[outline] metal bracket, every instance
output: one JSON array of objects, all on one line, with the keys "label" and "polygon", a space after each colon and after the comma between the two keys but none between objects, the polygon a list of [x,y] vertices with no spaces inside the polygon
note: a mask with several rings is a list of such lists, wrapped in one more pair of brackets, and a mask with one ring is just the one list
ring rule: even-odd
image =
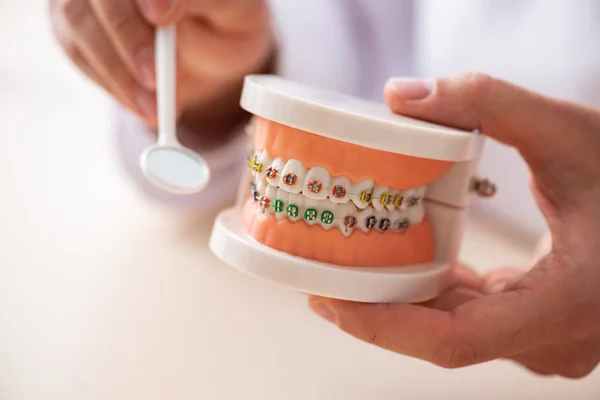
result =
[{"label": "metal bracket", "polygon": [[475,178],[472,185],[472,189],[478,196],[488,198],[492,197],[496,194],[497,190],[497,185],[488,179]]}]

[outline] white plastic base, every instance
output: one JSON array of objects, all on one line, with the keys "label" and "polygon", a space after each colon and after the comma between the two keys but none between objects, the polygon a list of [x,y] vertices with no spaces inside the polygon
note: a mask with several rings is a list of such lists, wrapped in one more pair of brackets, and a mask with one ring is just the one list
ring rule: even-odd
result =
[{"label": "white plastic base", "polygon": [[210,240],[210,247],[216,256],[229,265],[252,276],[269,281],[299,292],[332,298],[369,303],[416,303],[433,299],[443,292],[447,286],[451,269],[451,264],[437,262],[405,267],[366,268],[342,267],[316,262],[287,254],[270,248],[255,241],[244,229],[240,209],[234,208],[223,212],[217,217]]}]

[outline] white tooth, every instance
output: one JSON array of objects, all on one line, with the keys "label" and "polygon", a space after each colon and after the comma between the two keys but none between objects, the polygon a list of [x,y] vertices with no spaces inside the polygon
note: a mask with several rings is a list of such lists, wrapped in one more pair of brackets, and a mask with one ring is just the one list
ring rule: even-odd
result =
[{"label": "white tooth", "polygon": [[260,170],[257,174],[261,179],[265,179],[266,173],[267,168],[271,165],[272,161],[273,161],[267,153],[265,149],[263,151],[258,158],[258,162],[260,163]]},{"label": "white tooth", "polygon": [[404,203],[405,199],[404,195],[405,196],[403,191],[394,191],[392,195],[392,200],[390,204],[387,207],[389,211],[400,209],[400,208]]},{"label": "white tooth", "polygon": [[369,206],[372,202],[374,183],[373,179],[366,179],[360,182],[352,184],[351,193],[350,197],[357,207],[361,209],[364,209]]},{"label": "white tooth", "polygon": [[271,185],[275,187],[279,187],[279,185],[281,177],[281,173],[285,165],[284,161],[280,158],[275,158],[269,167],[267,167],[266,174],[268,174],[268,168],[271,167],[273,171],[274,175],[272,178],[267,177],[266,180],[270,186]]},{"label": "white tooth", "polygon": [[407,209],[409,209],[413,208],[422,203],[423,199],[423,195],[420,193],[423,193],[422,189],[413,189],[411,194],[407,196],[406,201],[405,199]]},{"label": "white tooth", "polygon": [[304,215],[305,207],[304,208],[305,197],[300,194],[288,194],[289,198],[288,202],[286,206],[286,212],[289,219],[295,222],[303,219]]},{"label": "white tooth", "polygon": [[327,200],[324,200],[325,204],[325,209],[332,212],[334,216],[333,224],[332,222],[329,226],[329,229],[334,228],[339,229],[343,228],[343,224],[344,222],[342,216],[341,218],[341,214],[340,207],[344,206],[342,205],[338,205],[334,204]]},{"label": "white tooth", "polygon": [[278,189],[272,186],[267,186],[266,188],[265,195],[271,200],[273,200],[277,198],[277,193]]},{"label": "white tooth", "polygon": [[344,204],[350,202],[350,197],[352,186],[350,179],[346,177],[336,177],[331,180],[331,184],[328,190],[328,195],[330,199],[333,203],[340,204]]},{"label": "white tooth", "polygon": [[280,177],[280,183],[279,185],[282,189],[291,193],[300,193],[302,190],[306,175],[306,169],[302,163],[298,160],[293,159],[288,161],[283,169],[282,173]]},{"label": "white tooth", "polygon": [[377,210],[382,210],[391,203],[393,204],[393,198],[390,191],[388,187],[382,187],[376,186],[373,195],[373,199],[372,203],[374,208]]},{"label": "white tooth", "polygon": [[407,216],[411,224],[412,225],[416,225],[421,223],[424,217],[425,213],[425,208],[423,203],[426,191],[426,187],[422,187],[413,190],[411,195],[407,197],[405,201],[406,203]]},{"label": "white tooth", "polygon": [[265,195],[266,193],[267,184],[263,181],[265,180],[255,180],[256,188],[259,197]]},{"label": "white tooth", "polygon": [[411,200],[416,192],[414,189],[410,189],[410,190],[405,191],[401,194],[404,196],[402,203],[400,207],[401,210],[406,210],[408,207]]},{"label": "white tooth", "polygon": [[250,158],[248,165],[253,176],[259,176],[260,172],[259,170],[262,170],[262,166],[260,165],[260,161],[259,159],[261,154],[257,152],[253,152]]},{"label": "white tooth", "polygon": [[307,197],[322,200],[326,199],[328,195],[328,188],[330,187],[331,177],[328,171],[324,168],[320,166],[317,166],[310,169],[303,184],[302,193]]},{"label": "white tooth", "polygon": [[392,221],[391,219],[390,212],[384,209],[385,210],[382,210],[376,211],[377,222],[376,229],[380,232],[387,232],[391,230],[391,225]]},{"label": "white tooth", "polygon": [[273,199],[268,197],[267,193],[267,189],[266,185],[263,180],[258,180],[260,181],[256,182],[259,199],[257,203],[258,206],[257,211],[260,216],[265,216],[272,212],[271,206],[271,202]]},{"label": "white tooth", "polygon": [[329,201],[323,200],[313,200],[318,202],[319,220],[320,225],[326,230],[329,230],[337,226],[339,222],[339,215],[336,214],[339,213],[339,207]]},{"label": "white tooth", "polygon": [[274,208],[274,204],[277,199],[277,188],[271,186],[267,186],[266,188],[265,195],[268,198],[269,202],[269,208],[268,212],[271,213],[276,214]]},{"label": "white tooth", "polygon": [[417,225],[421,223],[423,219],[425,214],[425,210],[424,206],[420,201],[420,203],[413,207],[409,207],[409,209],[405,212],[407,212],[407,216],[412,226],[413,225]]},{"label": "white tooth", "polygon": [[428,187],[424,186],[417,189],[416,190],[415,197],[419,198],[418,199],[419,204],[423,203],[427,192],[427,188]]},{"label": "white tooth", "polygon": [[335,211],[336,207],[331,202],[323,200],[317,200],[306,197],[304,197],[304,212],[303,217],[305,222],[309,225],[315,225],[320,224],[324,229],[328,230],[334,227],[335,217]]},{"label": "white tooth", "polygon": [[[342,204],[343,205],[336,206],[338,215],[336,215],[336,219],[337,225],[342,233],[347,237],[351,235],[354,230],[358,227],[358,217],[359,213],[356,208],[352,203]],[[348,229],[345,225],[346,217],[355,218],[355,228],[350,227]]]},{"label": "white tooth", "polygon": [[309,225],[314,225],[319,223],[321,212],[320,201],[313,199],[304,197],[304,210],[303,217],[305,222]]},{"label": "white tooth", "polygon": [[392,226],[391,228],[393,232],[405,232],[409,229],[410,223],[407,217],[407,211],[395,210],[390,213],[390,218],[392,222]]},{"label": "white tooth", "polygon": [[359,211],[357,216],[358,220],[358,228],[362,231],[367,233],[372,231],[376,229],[378,221],[377,214],[376,216],[376,211],[372,207]]},{"label": "white tooth", "polygon": [[280,189],[276,188],[274,188],[276,191],[276,198],[282,202],[282,208],[283,206],[282,212],[275,212],[275,216],[278,221],[288,218],[287,205],[288,207],[290,194]]},{"label": "white tooth", "polygon": [[250,197],[253,201],[257,201],[259,195],[257,182],[254,180],[253,179],[250,183]]},{"label": "white tooth", "polygon": [[389,191],[390,195],[389,201],[387,205],[385,206],[387,210],[391,211],[395,209],[394,202],[395,196],[399,194],[399,192],[397,191]]}]

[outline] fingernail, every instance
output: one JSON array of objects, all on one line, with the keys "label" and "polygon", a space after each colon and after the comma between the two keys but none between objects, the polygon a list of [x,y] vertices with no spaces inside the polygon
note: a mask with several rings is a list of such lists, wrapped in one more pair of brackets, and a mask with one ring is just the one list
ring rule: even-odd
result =
[{"label": "fingernail", "polygon": [[156,117],[157,107],[156,102],[156,98],[155,94],[143,89],[139,89],[136,95],[135,101],[140,112],[146,119],[150,120],[154,120]]},{"label": "fingernail", "polygon": [[332,323],[336,323],[336,315],[327,305],[322,302],[318,300],[311,300],[309,304],[310,307],[313,312],[318,315],[322,318]]},{"label": "fingernail", "polygon": [[422,100],[430,96],[433,92],[435,82],[430,79],[404,78],[392,78],[388,81],[387,85],[405,100],[412,101],[417,101]]},{"label": "fingernail", "polygon": [[152,18],[159,21],[169,17],[175,10],[179,4],[180,0],[140,0],[141,5],[145,10],[148,15]]},{"label": "fingernail", "polygon": [[147,88],[152,89],[155,87],[155,68],[154,49],[151,45],[141,50],[138,54],[137,61],[138,65],[138,69],[141,75],[142,82]]},{"label": "fingernail", "polygon": [[496,282],[486,287],[486,292],[490,294],[495,294],[500,293],[506,288],[507,284],[507,282]]}]

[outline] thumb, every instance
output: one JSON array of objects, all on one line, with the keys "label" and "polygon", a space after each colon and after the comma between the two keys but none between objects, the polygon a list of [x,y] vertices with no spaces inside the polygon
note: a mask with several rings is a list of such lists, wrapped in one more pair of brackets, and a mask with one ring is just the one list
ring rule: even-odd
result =
[{"label": "thumb", "polygon": [[452,291],[426,306],[407,304],[368,304],[316,297],[309,298],[309,305],[313,312],[332,323],[343,331],[363,341],[397,353],[427,361],[446,368],[457,368],[481,363],[500,358],[505,358],[553,343],[566,336],[576,339],[583,333],[565,323],[566,318],[556,297],[546,298],[541,294],[523,287],[496,295],[482,297],[472,290],[458,292]]},{"label": "thumb", "polygon": [[[478,130],[487,136],[517,149],[528,163],[534,174],[542,172],[560,177],[563,184],[572,187],[580,183],[589,187],[589,182],[598,180],[597,172],[593,178],[589,171],[600,171],[600,135],[592,133],[600,131],[600,112],[583,106],[547,97],[484,74],[473,73],[431,80],[391,78],[384,88],[384,98],[391,110],[396,113],[465,130]],[[590,163],[594,163],[599,168],[590,168]],[[574,162],[573,154],[577,154],[578,162]]]},{"label": "thumb", "polygon": [[508,287],[522,279],[523,277],[531,268],[505,267],[501,268],[498,268],[491,271],[483,278],[483,286],[484,292],[490,294],[499,293],[503,291]]},{"label": "thumb", "polygon": [[136,0],[139,8],[147,21],[156,26],[163,26],[177,22],[184,14],[186,6],[186,0]]}]

